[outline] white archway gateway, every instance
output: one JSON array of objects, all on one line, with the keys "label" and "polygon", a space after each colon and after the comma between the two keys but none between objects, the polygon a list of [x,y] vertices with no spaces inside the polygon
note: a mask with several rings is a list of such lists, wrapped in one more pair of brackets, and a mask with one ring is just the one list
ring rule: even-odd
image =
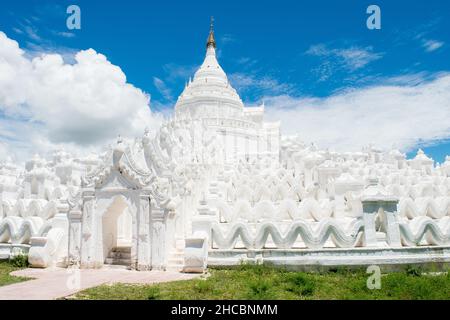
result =
[{"label": "white archway gateway", "polygon": [[132,233],[132,227],[133,217],[132,213],[134,208],[130,208],[128,204],[131,201],[121,194],[113,197],[105,199],[99,198],[97,202],[101,202],[103,200],[108,200],[103,202],[108,203],[108,207],[103,211],[102,218],[102,235],[103,259],[105,264],[118,264],[131,265]]},{"label": "white archway gateway", "polygon": [[142,270],[159,269],[165,269],[167,260],[166,239],[166,219],[169,209],[163,205],[168,203],[154,187],[157,183],[156,178],[151,172],[145,172],[137,168],[129,162],[120,139],[111,154],[111,161],[92,174],[86,177],[85,184],[77,203],[69,213],[69,265],[78,265],[82,268],[100,268],[106,263],[116,263],[128,265],[132,269]]}]

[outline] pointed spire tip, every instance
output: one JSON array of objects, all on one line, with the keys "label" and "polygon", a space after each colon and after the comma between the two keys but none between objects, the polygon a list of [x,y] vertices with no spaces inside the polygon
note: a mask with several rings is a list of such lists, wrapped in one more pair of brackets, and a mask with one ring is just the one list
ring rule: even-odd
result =
[{"label": "pointed spire tip", "polygon": [[207,42],[207,48],[212,47],[216,48],[216,44],[214,34],[214,18],[215,17],[211,16],[210,25],[210,31]]}]

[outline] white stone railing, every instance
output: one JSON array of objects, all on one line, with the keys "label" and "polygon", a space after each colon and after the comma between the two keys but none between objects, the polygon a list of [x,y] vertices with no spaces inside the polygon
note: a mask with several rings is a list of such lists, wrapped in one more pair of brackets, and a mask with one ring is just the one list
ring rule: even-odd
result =
[{"label": "white stone railing", "polygon": [[312,248],[316,249],[321,248],[329,241],[336,247],[340,247],[347,248],[356,246],[360,241],[363,228],[363,224],[361,219],[355,219],[346,227],[334,219],[324,219],[317,223],[313,223],[306,221],[298,220],[291,223],[285,229],[273,222],[266,222],[257,224],[253,233],[251,225],[238,222],[227,226],[228,231],[225,230],[224,224],[214,223],[211,226],[211,248],[226,249],[234,249],[239,241],[245,249],[260,249],[268,246],[268,240],[269,234],[273,242],[272,245],[280,249],[289,249],[299,244],[299,239],[308,248]]},{"label": "white stone railing", "polygon": [[[187,242],[185,261],[197,261],[195,270],[202,270],[202,266],[206,267],[208,252],[248,252],[265,249],[274,250],[312,249],[316,250],[340,248],[351,250],[361,247],[377,250],[381,248],[390,248],[394,249],[425,246],[450,246],[450,218],[445,211],[445,207],[440,207],[441,215],[427,211],[421,216],[411,218],[403,217],[397,212],[398,200],[385,195],[371,194],[362,198],[362,212],[360,216],[353,218],[349,217],[337,218],[326,216],[308,220],[294,217],[291,221],[285,220],[272,220],[263,219],[268,216],[257,212],[257,219],[252,222],[240,220],[222,223],[218,221],[220,211],[205,209],[200,211],[201,215],[195,217],[192,223],[194,233],[191,242]],[[433,218],[427,215],[435,216],[440,218]]]},{"label": "white stone railing", "polygon": [[250,202],[246,200],[238,200],[233,205],[222,200],[216,200],[216,207],[223,221],[228,222],[236,222],[240,220],[248,222],[258,222],[263,220],[284,221],[290,221],[298,219],[306,219],[310,218],[316,221],[332,217],[334,210],[334,202],[327,200],[319,201],[309,198],[301,202],[290,199],[286,199],[278,202],[274,202],[267,200],[261,201],[252,206]]},{"label": "white stone railing", "polygon": [[429,197],[423,197],[413,200],[410,198],[401,198],[399,204],[399,212],[400,216],[409,218],[411,219],[417,217],[423,216],[427,216],[434,219],[438,219],[442,218],[446,216],[450,216],[450,197],[441,197],[433,199]]},{"label": "white stone railing", "polygon": [[[22,247],[28,250],[30,265],[41,267],[53,264],[53,262],[61,260],[67,253],[63,250],[67,251],[67,216],[66,218],[67,205],[62,202],[47,201],[41,200],[31,199],[27,201],[23,200],[17,201],[13,207],[3,211],[4,216],[0,218],[0,243],[4,248],[3,252],[9,253],[10,256],[14,254],[12,249],[16,247]],[[5,200],[2,205],[5,205]]]},{"label": "white stone railing", "polygon": [[403,220],[399,222],[399,226],[401,237],[401,241],[404,246],[435,245],[446,245],[450,244],[450,217],[445,217],[441,219],[432,219],[429,217],[422,216],[412,219],[411,221]]},{"label": "white stone railing", "polygon": [[16,201],[6,200],[0,202],[1,209],[0,212],[4,217],[10,216],[14,216],[26,218],[27,217],[39,217],[45,220],[50,219],[55,216],[58,212],[57,201],[49,201],[42,199],[20,199]]},{"label": "white stone railing", "polygon": [[15,216],[11,216],[0,220],[0,243],[26,244],[29,244],[31,237],[37,236],[43,234],[47,229],[48,225],[44,223],[43,219],[39,217],[30,217],[24,218]]},{"label": "white stone railing", "polygon": [[[255,222],[265,219],[272,219],[278,221],[301,219],[311,219],[318,221],[325,218],[347,216],[353,217],[358,216],[362,216],[362,203],[359,197],[354,198],[350,192],[347,196],[347,208],[343,207],[337,207],[338,203],[334,200],[329,200],[325,199],[319,201],[313,198],[307,198],[300,202],[290,199],[286,199],[276,202],[268,200],[264,200],[252,205],[250,201],[243,199],[238,200],[233,203],[218,199],[216,202],[216,206],[223,221],[228,222],[235,222],[239,220],[244,220],[248,222]],[[410,198],[401,198],[398,205],[398,213],[400,217],[405,217],[409,219],[422,216],[427,216],[433,219],[440,219],[444,217],[450,217],[450,197],[440,197],[436,198],[422,197],[414,200]]]}]

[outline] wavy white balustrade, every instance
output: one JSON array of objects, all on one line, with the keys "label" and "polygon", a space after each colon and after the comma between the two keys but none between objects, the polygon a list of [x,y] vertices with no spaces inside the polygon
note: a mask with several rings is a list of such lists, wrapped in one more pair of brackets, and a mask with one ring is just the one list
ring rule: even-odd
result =
[{"label": "wavy white balustrade", "polygon": [[37,216],[45,220],[53,218],[58,212],[57,205],[56,201],[49,201],[42,199],[20,199],[16,201],[8,200],[3,200],[1,204],[3,216],[8,216],[29,217],[33,217]]},{"label": "wavy white balustrade", "polygon": [[331,240],[336,247],[347,248],[354,247],[360,243],[361,237],[364,227],[362,221],[358,219],[354,219],[347,227],[333,219],[324,219],[315,226],[305,221],[296,221],[289,225],[286,231],[282,232],[280,227],[272,222],[259,223],[255,235],[250,229],[249,225],[244,223],[238,223],[232,224],[228,231],[224,232],[220,224],[216,223],[212,225],[212,240],[214,245],[219,249],[234,249],[239,240],[243,243],[246,249],[260,249],[265,247],[269,234],[277,248],[282,249],[291,249],[300,237],[307,247],[315,249],[322,248],[327,241]]},{"label": "wavy white balustrade", "polygon": [[[264,200],[257,202],[252,206],[251,202],[247,199],[240,199],[235,201],[234,206],[223,200],[217,200],[216,204],[219,211],[227,222],[237,221],[239,219],[255,222],[265,218],[279,221],[284,220],[293,220],[299,218],[307,219],[312,217],[316,222],[328,217],[332,217],[335,213],[334,200],[323,199],[319,201],[313,198],[307,198],[300,202],[290,199],[285,199],[277,202],[273,202],[269,200]],[[398,207],[399,216],[411,219],[421,216],[428,216],[433,219],[439,219],[446,216],[450,216],[450,197],[438,197],[433,199],[428,197],[421,197],[414,200],[410,198],[401,198]],[[351,216],[362,216],[362,207],[359,195],[355,197],[352,193],[348,193],[346,196],[347,211],[342,213]]]},{"label": "wavy white balustrade", "polygon": [[0,243],[8,243],[10,242],[14,244],[29,244],[31,237],[40,236],[46,234],[51,228],[50,222],[44,222],[43,218],[37,217],[30,217],[24,218],[11,216],[0,220]]},{"label": "wavy white balustrade", "polygon": [[[229,200],[244,199],[253,202],[257,202],[263,200],[269,200],[276,201],[288,198],[294,198],[303,199],[307,197],[308,193],[306,189],[300,184],[301,181],[296,180],[292,177],[286,178],[279,180],[275,177],[270,181],[254,177],[247,179],[243,179],[236,181],[232,186],[228,186],[227,191]],[[433,198],[450,197],[450,188],[443,184],[431,185],[423,185],[419,184],[406,186],[402,185],[386,185],[385,188],[390,193],[397,196],[410,198],[413,200],[423,198]],[[359,180],[365,181],[368,177],[359,177]]]},{"label": "wavy white balustrade", "polygon": [[411,222],[400,221],[399,224],[402,244],[405,246],[418,246],[422,244],[431,245],[446,245],[450,244],[450,217],[445,217],[438,220],[434,220],[429,217],[422,216],[420,217],[415,217]]},{"label": "wavy white balustrade", "polygon": [[311,219],[315,221],[320,221],[327,218],[331,218],[335,211],[334,202],[327,199],[323,199],[319,201],[311,198],[308,198],[301,202],[290,199],[285,199],[277,203],[272,202],[268,200],[261,201],[252,206],[248,200],[237,200],[233,206],[222,200],[216,200],[216,206],[219,212],[222,216],[225,222],[232,222],[240,220],[251,222],[257,222],[266,219],[271,219],[276,221],[280,221],[300,219]]},{"label": "wavy white balustrade", "polygon": [[432,197],[430,198],[448,196],[450,192],[448,186],[442,183],[437,183],[439,184],[427,185],[425,186],[421,184],[415,185],[409,185],[387,184],[386,189],[391,193],[399,197],[407,197],[413,199],[424,197]]},{"label": "wavy white balustrade", "polygon": [[404,198],[400,199],[399,206],[398,204],[400,216],[406,217],[410,219],[423,216],[428,216],[434,219],[438,219],[442,218],[446,216],[450,216],[450,197],[441,197],[433,199],[428,198],[424,197],[420,197],[413,200],[410,198]]},{"label": "wavy white balustrade", "polygon": [[279,201],[286,199],[295,199],[299,200],[307,197],[307,191],[300,185],[294,183],[290,184],[287,182],[281,182],[272,184],[264,181],[257,183],[249,183],[243,184],[238,187],[234,187],[232,186],[227,188],[227,198],[232,201],[241,200],[247,200],[253,203],[265,200]]}]

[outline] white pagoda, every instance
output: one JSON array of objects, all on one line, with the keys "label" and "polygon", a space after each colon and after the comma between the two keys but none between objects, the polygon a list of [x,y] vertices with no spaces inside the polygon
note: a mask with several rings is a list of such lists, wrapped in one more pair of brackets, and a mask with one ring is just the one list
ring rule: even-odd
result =
[{"label": "white pagoda", "polygon": [[54,267],[99,268],[111,264],[139,270],[157,269],[202,272],[209,266],[235,265],[243,262],[268,263],[296,268],[313,268],[317,266],[404,264],[435,262],[450,262],[450,156],[442,165],[437,165],[420,150],[414,159],[408,160],[399,150],[381,150],[369,147],[359,152],[338,153],[305,144],[298,136],[280,137],[280,124],[264,122],[264,107],[245,107],[217,60],[214,33],[211,25],[203,64],[186,86],[175,106],[174,116],[164,122],[160,128],[153,128],[134,140],[127,142],[119,138],[106,154],[83,157],[74,157],[64,152],[56,152],[51,160],[36,156],[22,167],[9,163],[0,163],[0,260],[27,253],[32,267]]},{"label": "white pagoda", "polygon": [[212,23],[206,46],[206,55],[204,61],[192,80],[190,79],[175,106],[175,119],[180,120],[186,119],[193,120],[198,120],[206,127],[212,130],[224,147],[224,159],[228,164],[241,159],[245,160],[256,159],[263,156],[268,156],[278,160],[280,139],[279,122],[273,123],[264,122],[264,106],[256,107],[245,107],[237,92],[231,85],[224,71],[217,61],[216,54],[216,45]]}]

